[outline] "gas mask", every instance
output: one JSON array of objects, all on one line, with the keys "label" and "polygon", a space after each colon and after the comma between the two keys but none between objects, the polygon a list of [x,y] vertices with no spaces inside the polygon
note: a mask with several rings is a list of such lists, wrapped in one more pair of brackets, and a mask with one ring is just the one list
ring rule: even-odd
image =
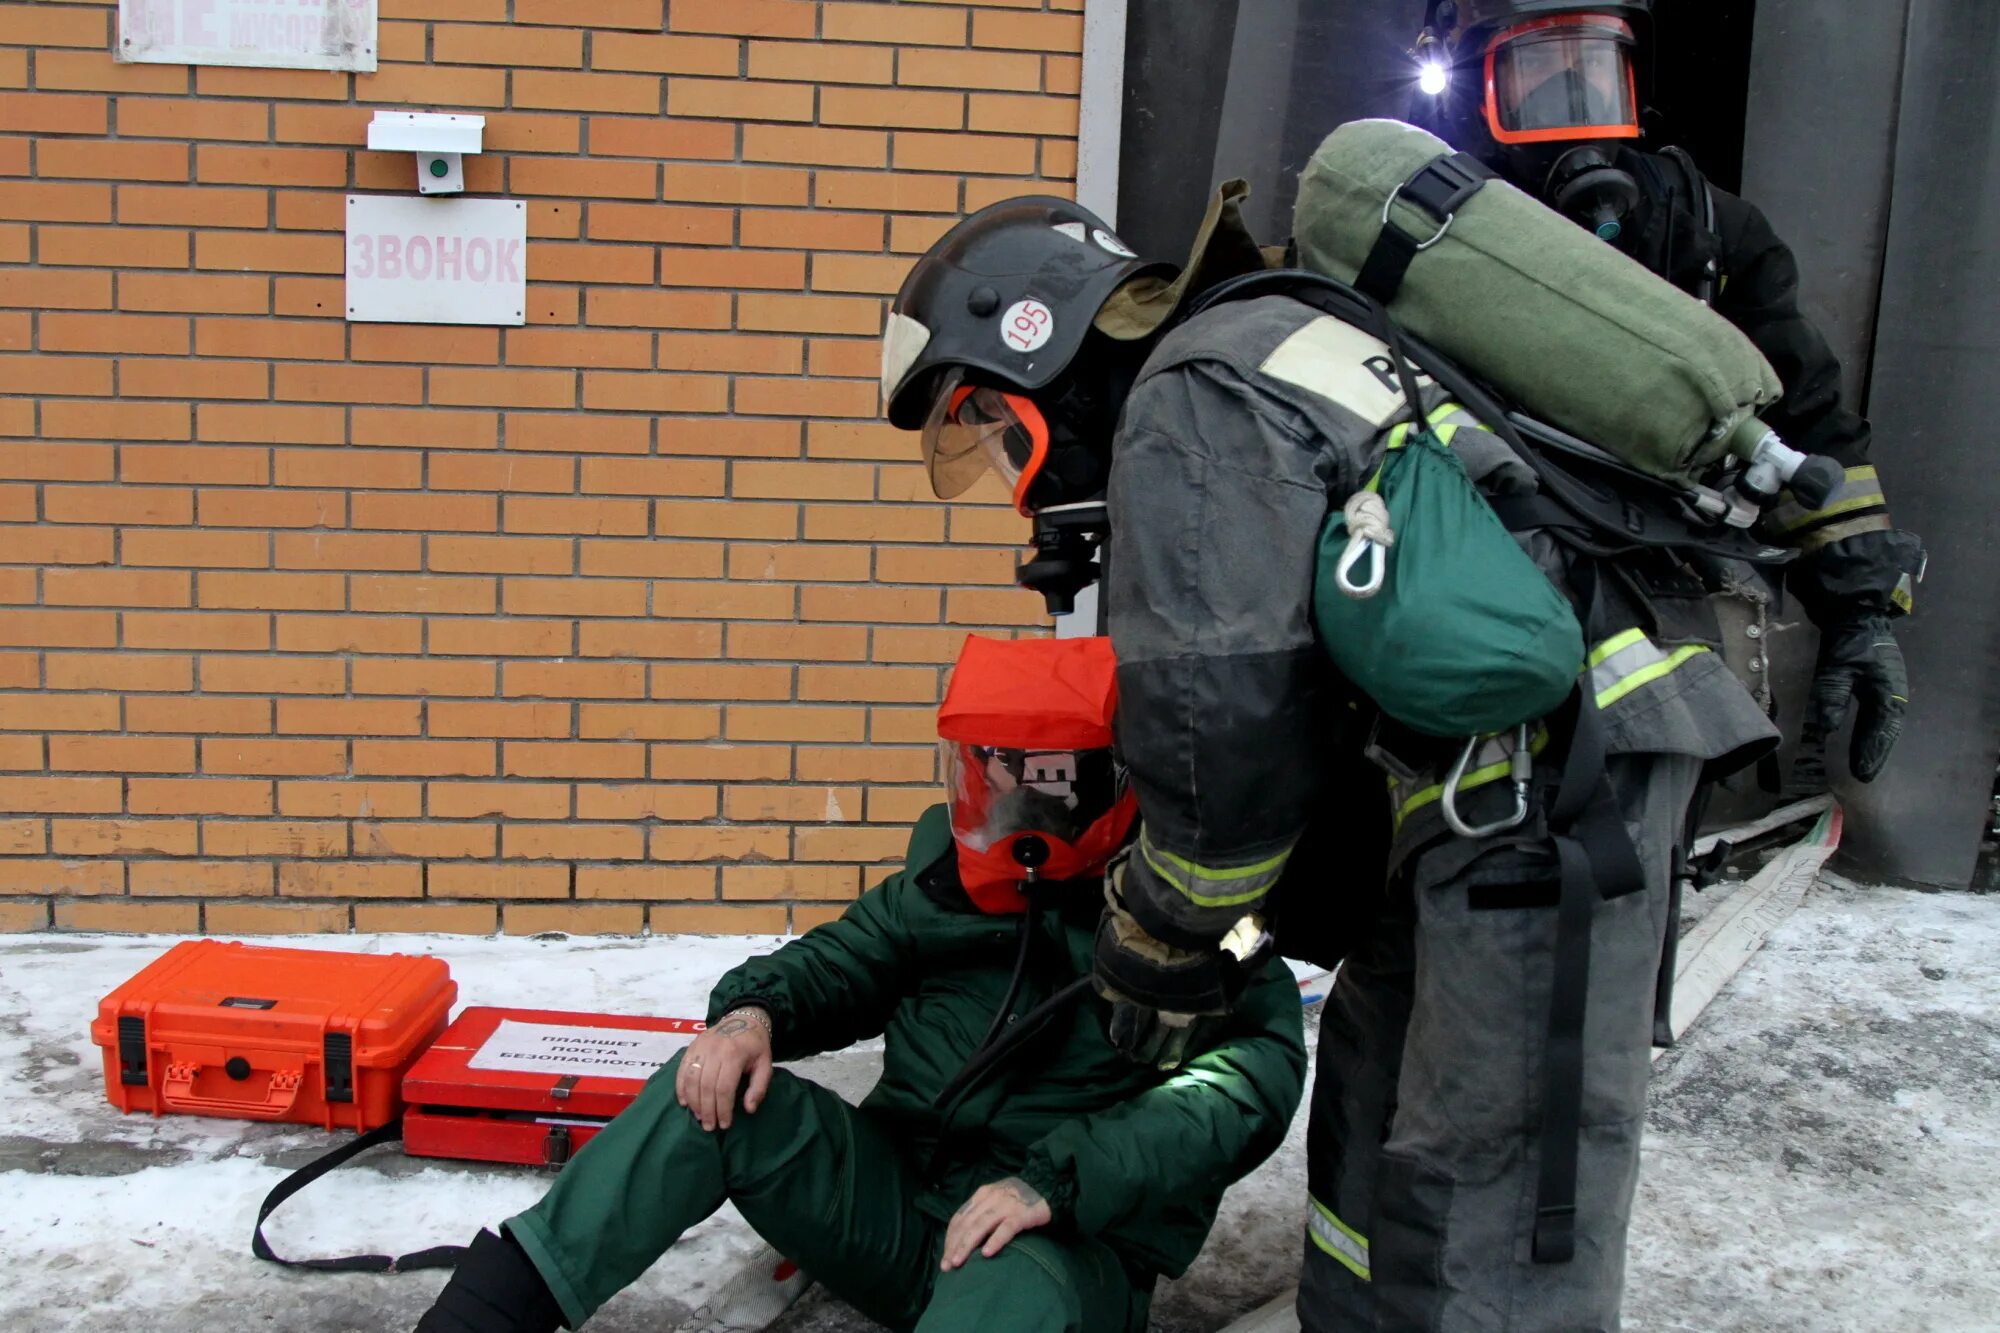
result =
[{"label": "gas mask", "polygon": [[[1456,122],[1456,131],[1446,135],[1478,155],[1516,184],[1609,243],[1622,238],[1640,201],[1640,187],[1633,175],[1616,164],[1622,143],[1639,138],[1637,83],[1633,55],[1637,41],[1631,22],[1607,13],[1558,13],[1492,28],[1478,59],[1453,70],[1437,32],[1428,28],[1417,44],[1420,87],[1433,98],[1459,101],[1434,119]],[[1469,82],[1474,68],[1479,80],[1478,114],[1469,114],[1468,89],[1453,89],[1453,82]]]},{"label": "gas mask", "polygon": [[1640,187],[1634,175],[1618,166],[1616,143],[1589,143],[1570,147],[1554,160],[1545,174],[1541,196],[1550,206],[1605,241],[1616,245],[1623,237],[1640,200]]},{"label": "gas mask", "polygon": [[1075,595],[1100,577],[1096,553],[1107,531],[1105,495],[1117,412],[1137,370],[1137,358],[1090,358],[1088,374],[1072,374],[1033,396],[965,382],[962,370],[948,370],[941,380],[923,434],[923,454],[935,493],[947,500],[967,490],[989,467],[1009,486],[1016,510],[1033,522],[1034,557],[1017,572],[1019,583],[1042,594],[1052,615],[1073,611]]},{"label": "gas mask", "polygon": [[1029,888],[1042,881],[1097,878],[1128,838],[1137,816],[1136,795],[1113,751],[1112,722],[1116,698],[1115,660],[1105,637],[1000,641],[968,636],[938,718],[947,790],[961,883],[979,910],[997,915],[1026,911]]}]

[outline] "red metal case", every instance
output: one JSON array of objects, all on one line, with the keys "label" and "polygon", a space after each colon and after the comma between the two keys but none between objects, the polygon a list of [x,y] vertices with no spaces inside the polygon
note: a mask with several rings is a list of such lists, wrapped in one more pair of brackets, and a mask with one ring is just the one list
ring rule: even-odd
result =
[{"label": "red metal case", "polygon": [[393,1120],[401,1108],[400,1085],[404,1072],[428,1043],[444,1031],[458,989],[442,959],[275,948],[202,940],[181,942],[103,999],[90,1033],[102,1050],[108,1100],[125,1112],[176,1113],[301,1123],[366,1130]]},{"label": "red metal case", "polygon": [[653,1072],[706,1027],[697,1020],[469,1006],[411,1068],[404,1080],[404,1149],[412,1155],[513,1163],[560,1165],[634,1099]]}]

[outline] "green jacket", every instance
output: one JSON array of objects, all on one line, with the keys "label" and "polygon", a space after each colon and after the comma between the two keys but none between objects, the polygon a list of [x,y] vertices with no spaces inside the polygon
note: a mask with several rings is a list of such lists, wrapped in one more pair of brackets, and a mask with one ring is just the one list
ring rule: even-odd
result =
[{"label": "green jacket", "polygon": [[[978,913],[959,886],[945,808],[927,810],[914,828],[904,869],[861,897],[840,919],[726,974],[711,996],[710,1019],[750,1002],[772,1013],[778,1060],[792,1060],[885,1034],[884,1071],[862,1110],[888,1124],[924,1174],[927,1187],[917,1206],[933,1218],[946,1219],[979,1185],[1018,1174],[1045,1195],[1062,1225],[1104,1240],[1130,1264],[1147,1272],[1179,1275],[1200,1251],[1226,1189],[1277,1149],[1302,1096],[1305,1060],[1299,996],[1289,973],[1274,959],[1251,984],[1211,1046],[1171,1075],[1133,1065],[1104,1036],[1107,1007],[1092,994],[1071,1004],[1042,1034],[946,1109],[937,1105],[940,1093],[979,1048],[1008,992],[1025,919]],[[1056,889],[1062,904],[1039,914],[1016,1016],[1089,971],[1101,899],[1091,886]]]}]

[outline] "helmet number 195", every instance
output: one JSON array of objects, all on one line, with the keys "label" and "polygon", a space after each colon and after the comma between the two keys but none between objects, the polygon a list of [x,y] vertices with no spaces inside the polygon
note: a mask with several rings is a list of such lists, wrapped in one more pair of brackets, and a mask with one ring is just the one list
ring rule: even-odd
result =
[{"label": "helmet number 195", "polygon": [[1004,342],[1017,352],[1026,353],[1039,349],[1049,341],[1054,331],[1054,313],[1045,305],[1033,299],[1025,299],[1012,305],[1001,318],[1000,332]]}]

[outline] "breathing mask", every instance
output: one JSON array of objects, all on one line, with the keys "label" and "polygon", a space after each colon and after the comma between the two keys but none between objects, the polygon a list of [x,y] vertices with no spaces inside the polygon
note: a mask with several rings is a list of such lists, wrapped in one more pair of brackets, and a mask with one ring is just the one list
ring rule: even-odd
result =
[{"label": "breathing mask", "polygon": [[1097,877],[1128,838],[1137,815],[1136,796],[1113,750],[1112,721],[1116,700],[1115,660],[1105,637],[999,641],[970,636],[959,658],[938,721],[961,882],[975,905],[989,914],[1011,914],[1027,909],[1028,889],[1039,882]]}]

